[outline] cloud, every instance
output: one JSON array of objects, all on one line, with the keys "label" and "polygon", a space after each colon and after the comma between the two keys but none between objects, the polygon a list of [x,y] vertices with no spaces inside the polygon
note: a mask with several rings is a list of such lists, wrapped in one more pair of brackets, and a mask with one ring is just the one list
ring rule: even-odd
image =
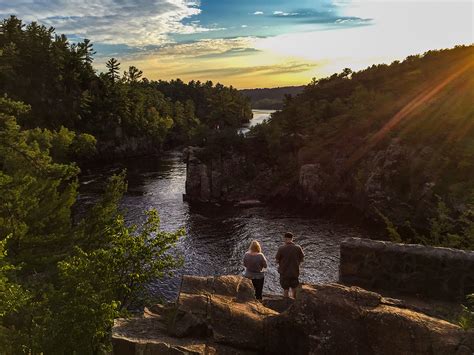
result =
[{"label": "cloud", "polygon": [[86,0],[20,0],[16,1],[6,0],[0,0],[0,16],[5,17],[15,14],[27,22],[34,21],[56,28],[57,32],[82,38],[86,37],[98,42],[110,44],[125,44],[134,46],[157,45],[169,41],[169,34],[189,34],[217,30],[217,28],[205,28],[195,21],[188,23],[184,23],[185,20],[197,15],[201,12],[198,1],[177,0],[98,0],[94,1]]},{"label": "cloud", "polygon": [[274,11],[273,14],[273,16],[278,17],[290,17],[297,16],[300,14],[296,12],[291,13],[280,11]]},{"label": "cloud", "polygon": [[252,48],[252,44],[256,39],[252,37],[239,37],[235,38],[227,38],[207,39],[186,43],[168,44],[156,49],[151,55],[170,58],[180,58],[213,57],[217,57],[221,55],[237,54],[241,54],[245,51],[249,52],[251,51],[256,52],[257,50]]},{"label": "cloud", "polygon": [[247,47],[247,48],[243,47],[239,48],[240,47],[236,47],[230,49],[223,52],[217,52],[199,55],[194,57],[197,58],[203,59],[220,58],[224,58],[244,56],[261,52],[261,51],[254,48]]},{"label": "cloud", "polygon": [[315,68],[316,64],[312,63],[298,62],[287,62],[289,63],[284,63],[273,65],[252,66],[252,67],[245,66],[233,67],[200,69],[183,72],[182,75],[195,75],[199,76],[201,75],[226,77],[233,76],[250,76],[254,75],[265,76],[283,75],[284,74],[304,72]]},{"label": "cloud", "polygon": [[364,25],[370,25],[372,20],[371,18],[365,18],[341,16],[338,15],[338,11],[334,9],[334,5],[332,4],[325,7],[324,6],[317,9],[298,9],[293,12],[275,11],[273,12],[272,17],[286,19],[295,23],[306,24],[323,24],[353,27]]},{"label": "cloud", "polygon": [[265,13],[261,11],[256,11],[252,14],[255,15],[262,15]]},{"label": "cloud", "polygon": [[[466,3],[457,3],[456,7],[449,3],[438,3],[428,8],[421,3],[405,4],[401,5],[395,2],[389,4],[368,2],[362,7],[359,3],[350,11],[357,17],[337,17],[334,26],[341,26],[339,30],[320,31],[316,30],[297,33],[289,33],[255,40],[254,47],[266,53],[297,58],[303,60],[319,62],[327,59],[327,65],[318,69],[326,75],[339,71],[346,67],[356,70],[362,69],[373,63],[389,63],[394,60],[400,60],[410,54],[421,53],[431,49],[449,48],[459,44],[469,44],[473,42],[472,27],[472,4]],[[366,17],[374,18],[371,26],[351,25]],[[400,25],[400,19],[403,19],[403,26]]]},{"label": "cloud", "polygon": [[248,26],[244,24],[240,26],[242,27],[240,28],[247,28]]}]

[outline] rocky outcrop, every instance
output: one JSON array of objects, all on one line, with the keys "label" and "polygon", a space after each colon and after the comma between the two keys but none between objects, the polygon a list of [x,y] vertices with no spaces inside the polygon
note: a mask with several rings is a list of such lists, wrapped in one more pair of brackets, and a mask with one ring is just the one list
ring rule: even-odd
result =
[{"label": "rocky outcrop", "polygon": [[402,244],[358,238],[348,238],[341,243],[340,273],[339,280],[350,285],[357,285],[371,289],[391,291],[412,295],[419,295],[431,299],[435,298],[454,301],[463,301],[466,294],[474,293],[474,252],[455,249],[432,247],[418,245]]},{"label": "rocky outcrop", "polygon": [[183,158],[186,164],[186,181],[185,183],[186,199],[202,201],[206,202],[210,200],[211,194],[211,188],[207,165],[202,162],[198,157],[198,154],[204,150],[196,147],[188,147],[183,154]]},{"label": "rocky outcrop", "polygon": [[254,184],[247,183],[249,166],[246,161],[245,157],[234,154],[226,156],[218,155],[219,156],[206,157],[206,153],[205,149],[197,147],[187,147],[183,153],[183,158],[186,163],[186,176],[185,191],[186,189],[185,199],[189,201],[239,204],[239,207],[252,207],[260,203],[257,197],[264,193],[260,190],[266,185],[259,184],[257,180]]},{"label": "rocky outcrop", "polygon": [[[410,150],[396,137],[374,149],[369,149],[358,157],[349,155],[346,147],[329,149],[330,153],[320,157],[313,154],[309,155],[303,150],[297,155],[308,155],[299,158],[299,169],[297,186],[289,193],[295,193],[299,201],[316,206],[348,206],[359,211],[370,219],[380,220],[377,210],[382,212],[393,222],[397,225],[403,225],[408,219],[415,227],[426,228],[426,218],[435,212],[437,200],[434,193],[436,186],[436,177],[435,172],[421,168],[424,162],[432,159],[433,150],[427,147],[416,150]],[[360,151],[366,142],[356,139],[352,144],[348,143],[356,152],[358,145]]]},{"label": "rocky outcrop", "polygon": [[268,304],[272,309],[261,304],[254,299],[252,286],[249,280],[238,276],[204,277],[188,277],[183,278],[181,290],[176,304],[165,306],[157,306],[145,310],[144,317],[117,320],[113,332],[114,354],[297,354],[449,354],[470,355],[474,350],[474,333],[464,331],[458,326],[409,309],[399,307],[379,294],[356,287],[351,287],[338,284],[314,285],[304,285],[300,291],[297,300],[291,303],[275,297]]},{"label": "rocky outcrop", "polygon": [[470,354],[474,348],[474,333],[465,332],[455,325],[408,309],[402,309],[392,305],[379,294],[356,287],[349,287],[337,284],[303,286],[298,299],[288,311],[268,320],[268,333],[272,335],[267,340],[266,352],[270,354],[387,354]]},{"label": "rocky outcrop", "polygon": [[144,317],[125,320],[117,320],[114,329],[113,336],[114,354],[139,354],[147,348],[148,354],[162,354],[163,348],[171,354],[185,354],[189,353],[210,354],[257,354],[264,350],[265,344],[262,340],[265,336],[265,321],[268,316],[276,316],[277,312],[264,306],[255,299],[253,287],[250,280],[237,276],[205,277],[196,277],[184,276],[176,305],[160,306],[145,310]]},{"label": "rocky outcrop", "polygon": [[[295,154],[298,164],[294,174],[286,174],[284,178],[277,178],[282,172],[271,170],[277,168],[261,161],[257,167],[252,165],[257,163],[237,154],[230,154],[226,157],[205,157],[201,148],[189,147],[184,154],[187,165],[186,194],[188,199],[207,202],[224,201],[236,201],[257,198],[261,200],[290,200],[318,207],[329,207],[344,206],[362,213],[370,219],[380,220],[376,210],[381,210],[393,223],[402,225],[407,220],[412,221],[414,226],[426,227],[426,219],[434,210],[436,203],[433,192],[435,187],[433,172],[427,171],[412,172],[420,167],[420,161],[430,158],[430,150],[426,148],[416,151],[408,151],[398,139],[393,139],[377,150],[369,150],[362,158],[355,160],[342,149],[335,149],[322,157],[313,155],[302,157],[304,149]],[[356,144],[365,144],[362,140]],[[248,175],[249,170],[254,172]]]}]

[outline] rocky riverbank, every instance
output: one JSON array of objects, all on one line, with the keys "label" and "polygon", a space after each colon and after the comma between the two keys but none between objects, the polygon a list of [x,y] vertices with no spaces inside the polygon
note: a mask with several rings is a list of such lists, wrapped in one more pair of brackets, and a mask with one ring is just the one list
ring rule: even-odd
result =
[{"label": "rocky riverbank", "polygon": [[[118,319],[113,330],[114,355],[145,354],[361,354],[446,354],[471,355],[474,350],[474,329],[466,331],[456,324],[460,295],[470,291],[474,285],[471,278],[474,253],[448,249],[378,242],[352,238],[346,240],[341,247],[340,283],[301,286],[295,300],[274,296],[264,296],[263,304],[257,301],[250,280],[237,276],[201,277],[184,275],[179,295],[175,303],[155,306],[145,309],[143,316],[129,319]],[[396,289],[380,282],[388,274],[391,280],[404,280],[409,287]],[[455,289],[446,288],[455,275],[464,281]],[[418,291],[427,285],[430,292],[421,296]],[[367,278],[368,273],[378,268],[372,278]],[[367,285],[371,291],[353,285]],[[433,290],[437,287],[441,288],[439,294]],[[425,281],[428,273],[434,274]]]},{"label": "rocky riverbank", "polygon": [[314,285],[304,285],[293,303],[274,297],[262,304],[255,300],[251,281],[238,276],[204,277],[184,276],[180,294],[176,303],[165,306],[157,306],[146,309],[142,317],[116,320],[113,333],[114,354],[120,355],[137,354],[377,354],[447,354],[470,355],[474,350],[474,331],[463,331],[459,326],[410,309],[380,295],[357,287],[351,287],[338,284]]},{"label": "rocky riverbank", "polygon": [[258,204],[261,198],[269,194],[267,180],[270,178],[269,173],[263,166],[260,174],[250,182],[245,174],[246,170],[247,162],[244,156],[236,155],[222,156],[209,158],[205,156],[205,148],[189,147],[183,152],[183,159],[186,164],[186,193],[185,198],[190,201],[218,203],[230,203],[239,204],[243,207]]},{"label": "rocky riverbank", "polygon": [[[235,152],[223,154],[209,159],[203,148],[189,147],[184,151],[184,160],[187,164],[186,187],[186,198],[191,201],[222,203],[234,203],[245,200],[255,200],[269,202],[288,202],[307,207],[317,214],[343,210],[353,215],[359,216],[373,224],[383,224],[380,216],[380,212],[395,225],[405,229],[409,220],[411,227],[423,232],[429,229],[429,219],[438,216],[439,188],[436,183],[436,171],[419,170],[420,161],[431,159],[432,149],[426,148],[416,151],[410,151],[395,137],[387,146],[369,152],[355,164],[348,155],[341,151],[334,151],[330,158],[320,162],[316,157],[311,163],[306,161],[304,148],[294,154],[295,170],[289,175],[282,177],[276,167]],[[446,202],[458,215],[468,208],[459,199],[452,198]]]}]

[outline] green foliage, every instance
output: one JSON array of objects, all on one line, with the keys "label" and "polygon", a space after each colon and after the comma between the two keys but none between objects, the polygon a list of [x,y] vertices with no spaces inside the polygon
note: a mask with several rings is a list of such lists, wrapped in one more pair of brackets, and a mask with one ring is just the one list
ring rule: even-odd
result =
[{"label": "green foliage", "polygon": [[[0,22],[0,93],[30,105],[32,111],[17,118],[24,128],[45,128],[58,131],[59,144],[69,143],[70,133],[64,129],[75,131],[78,135],[71,148],[72,152],[60,158],[84,159],[84,155],[96,153],[89,149],[92,135],[100,142],[99,147],[112,146],[126,142],[129,137],[144,140],[151,146],[159,148],[165,144],[173,146],[187,144],[194,140],[200,126],[205,125],[210,128],[238,127],[252,117],[249,101],[236,89],[219,84],[192,82],[186,84],[179,80],[169,82],[161,81],[155,82],[143,78],[143,72],[134,66],[130,66],[121,77],[119,61],[112,57],[106,64],[106,72],[98,75],[93,71],[92,64],[94,51],[91,42],[87,39],[77,44],[71,44],[64,35],[56,36],[53,29],[33,23],[26,26],[17,18],[13,16]],[[84,137],[78,133],[89,134]]]},{"label": "green foliage", "polygon": [[[12,102],[4,99],[0,104],[0,168],[0,241],[9,236],[7,245],[10,257],[14,258],[17,264],[24,262],[23,270],[42,272],[49,264],[51,258],[57,258],[68,249],[69,243],[66,237],[71,231],[70,210],[76,198],[78,168],[72,164],[62,164],[54,162],[49,153],[49,145],[54,134],[46,130],[42,136],[39,132],[21,131],[16,122],[15,117],[1,112],[11,112]],[[67,144],[62,146],[66,150]]]},{"label": "green foliage", "polygon": [[279,110],[283,108],[283,104],[285,96],[291,95],[295,95],[300,94],[303,90],[305,86],[290,86],[286,87],[268,88],[248,89],[240,90],[241,93],[247,97],[249,97],[251,101],[252,108],[257,109],[272,109]]},{"label": "green foliage", "polygon": [[110,350],[110,331],[115,317],[126,314],[127,307],[147,292],[145,285],[150,281],[168,274],[180,264],[171,249],[183,232],[182,230],[172,233],[161,231],[157,211],[149,211],[144,226],[127,226],[117,204],[126,190],[125,173],[111,177],[102,198],[79,223],[72,224],[71,209],[76,201],[79,169],[73,164],[65,162],[69,153],[78,149],[89,149],[94,139],[86,135],[79,136],[65,128],[55,131],[44,129],[21,130],[12,114],[27,114],[28,107],[2,97],[0,104],[0,319],[0,347],[11,353],[102,353]]},{"label": "green foliage", "polygon": [[18,284],[12,281],[11,274],[18,269],[11,264],[9,262],[6,258],[6,252],[5,248],[6,240],[0,241],[0,317],[3,317],[7,314],[14,312],[18,312],[24,304],[28,301],[29,297],[28,293]]},{"label": "green foliage", "polygon": [[0,344],[3,348],[3,351],[12,352],[12,346],[14,343],[14,332],[13,332],[5,326],[3,320],[5,316],[21,312],[23,307],[30,301],[31,296],[21,285],[16,282],[14,272],[19,269],[8,262],[6,256],[6,252],[5,248],[6,240],[0,241],[0,317],[1,321],[0,326]]},{"label": "green foliage", "polygon": [[387,233],[389,238],[392,242],[398,243],[402,243],[402,238],[398,232],[397,229],[391,221],[377,209],[376,208],[376,212],[385,224]]},{"label": "green foliage", "polygon": [[[113,319],[123,313],[131,303],[146,291],[145,285],[155,279],[163,276],[179,265],[178,260],[169,252],[170,248],[184,232],[182,230],[172,233],[159,231],[159,219],[155,210],[148,211],[148,219],[140,230],[135,226],[127,227],[121,215],[117,217],[104,233],[102,242],[106,242],[105,246],[86,252],[78,247],[73,255],[58,264],[59,278],[57,289],[52,296],[53,312],[54,316],[47,325],[54,340],[48,345],[57,350],[61,349],[65,352],[74,349],[80,353],[89,353],[102,350],[113,324]],[[74,341],[66,341],[69,339],[77,339]]]},{"label": "green foliage", "polygon": [[[411,223],[408,221],[398,229],[390,219],[377,210],[377,213],[385,225],[389,237],[392,241],[400,243],[401,242],[416,243],[435,246],[470,250],[474,250],[474,205],[470,204],[465,208],[461,214],[455,212],[447,207],[446,203],[438,197],[437,209],[434,217],[430,218],[428,231],[417,231],[411,227]],[[399,230],[403,230],[402,234]]]},{"label": "green foliage", "polygon": [[120,72],[120,64],[115,58],[111,58],[106,64],[107,70],[108,68],[107,74],[108,78],[114,83],[120,79],[119,70]]},{"label": "green foliage", "polygon": [[132,83],[136,83],[142,77],[143,73],[143,72],[134,66],[130,66],[128,70],[129,71],[124,72],[124,78],[127,82]]},{"label": "green foliage", "polygon": [[249,99],[242,95],[239,91],[232,87],[227,87],[220,84],[215,85],[210,81],[203,83],[196,81],[192,81],[187,84],[178,79],[169,82],[161,81],[149,83],[154,87],[168,97],[174,102],[179,101],[182,103],[190,100],[194,103],[195,115],[201,123],[215,130],[231,128],[235,129],[239,128],[242,124],[249,121],[252,117]]},{"label": "green foliage", "polygon": [[[398,241],[432,244],[467,249],[473,249],[472,211],[474,191],[474,127],[474,68],[469,64],[473,56],[474,46],[459,46],[448,50],[430,51],[421,55],[408,57],[405,61],[376,65],[355,73],[348,69],[324,79],[314,80],[298,95],[285,97],[282,110],[274,113],[268,122],[252,129],[247,147],[259,154],[250,154],[252,162],[266,165],[269,171],[284,171],[293,162],[292,175],[282,174],[276,186],[284,186],[297,181],[300,167],[305,164],[318,164],[324,173],[322,184],[325,190],[321,192],[328,202],[333,196],[346,196],[343,202],[356,206],[376,218],[373,207],[377,206],[384,217],[390,239]],[[436,194],[444,201],[440,206]],[[340,203],[335,197],[332,202]]]},{"label": "green foliage", "polygon": [[474,294],[471,294],[466,297],[467,304],[466,305],[462,305],[463,310],[458,323],[464,330],[468,330],[474,328]]},{"label": "green foliage", "polygon": [[54,28],[47,28],[34,22],[25,26],[18,18],[13,16],[0,22],[0,69],[0,93],[6,93],[14,99],[23,101],[31,105],[32,109],[31,113],[23,118],[21,123],[33,127],[57,128],[62,125],[72,128],[81,114],[80,108],[83,104],[81,95],[95,76],[91,63],[91,47],[90,42],[86,40],[78,44],[70,44],[65,36],[54,35]]},{"label": "green foliage", "polygon": [[446,203],[439,198],[438,199],[437,212],[435,217],[430,219],[430,230],[429,239],[431,244],[448,247],[474,250],[474,205],[470,203],[456,219],[456,213],[447,207]]}]

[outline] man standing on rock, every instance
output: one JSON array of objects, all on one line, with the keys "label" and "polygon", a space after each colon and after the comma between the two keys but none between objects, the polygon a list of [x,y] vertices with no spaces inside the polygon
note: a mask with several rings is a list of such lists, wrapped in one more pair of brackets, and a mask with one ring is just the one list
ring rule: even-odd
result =
[{"label": "man standing on rock", "polygon": [[294,235],[287,231],[284,236],[284,245],[280,246],[276,255],[276,261],[278,264],[278,271],[280,275],[280,284],[284,291],[284,297],[296,297],[296,289],[299,284],[299,266],[305,257],[301,247],[293,242]]}]

